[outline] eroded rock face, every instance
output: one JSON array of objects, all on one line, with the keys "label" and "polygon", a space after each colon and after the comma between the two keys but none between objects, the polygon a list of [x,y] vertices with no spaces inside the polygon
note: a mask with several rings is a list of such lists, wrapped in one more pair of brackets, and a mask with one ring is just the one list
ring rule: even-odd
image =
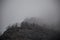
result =
[{"label": "eroded rock face", "polygon": [[33,24],[26,22],[22,22],[20,27],[19,28],[16,24],[14,25],[13,25],[6,30],[0,37],[0,40],[59,40],[60,38],[60,32],[53,30],[42,27],[40,25],[32,23]]}]

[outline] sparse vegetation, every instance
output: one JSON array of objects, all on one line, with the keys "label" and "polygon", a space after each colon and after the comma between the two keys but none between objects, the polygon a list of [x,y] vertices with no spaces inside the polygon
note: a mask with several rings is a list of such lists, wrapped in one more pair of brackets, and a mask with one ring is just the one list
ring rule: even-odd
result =
[{"label": "sparse vegetation", "polygon": [[32,23],[33,24],[26,22],[22,22],[20,27],[17,26],[17,24],[7,27],[9,28],[0,36],[0,40],[60,40],[60,33],[57,31],[51,30],[44,27],[41,27],[40,25]]}]

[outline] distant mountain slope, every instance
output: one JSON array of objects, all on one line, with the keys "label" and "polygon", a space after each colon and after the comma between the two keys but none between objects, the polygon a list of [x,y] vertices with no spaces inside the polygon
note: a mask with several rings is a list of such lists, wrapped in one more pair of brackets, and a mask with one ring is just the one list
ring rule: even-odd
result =
[{"label": "distant mountain slope", "polygon": [[9,26],[9,28],[0,36],[0,40],[59,40],[60,39],[60,35],[59,32],[52,30],[42,27],[39,25],[34,23],[22,22],[20,27],[15,24],[16,25]]},{"label": "distant mountain slope", "polygon": [[41,19],[34,17],[30,17],[32,18],[26,18],[24,21],[24,22],[33,23],[41,25],[45,23],[43,19]]},{"label": "distant mountain slope", "polygon": [[24,19],[24,22],[33,23],[37,24],[43,27],[43,26],[50,29],[59,30],[59,28],[57,24],[55,23],[51,23],[41,18],[35,17],[32,17]]}]

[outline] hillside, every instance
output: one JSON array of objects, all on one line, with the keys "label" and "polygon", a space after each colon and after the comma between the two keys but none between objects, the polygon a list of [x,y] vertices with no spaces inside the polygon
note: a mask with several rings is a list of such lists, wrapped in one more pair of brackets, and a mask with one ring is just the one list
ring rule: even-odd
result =
[{"label": "hillside", "polygon": [[7,27],[9,28],[0,36],[0,40],[60,40],[60,36],[59,32],[45,28],[40,26],[40,25],[32,23],[33,24],[26,22],[22,22],[20,27],[17,26],[17,24]]}]

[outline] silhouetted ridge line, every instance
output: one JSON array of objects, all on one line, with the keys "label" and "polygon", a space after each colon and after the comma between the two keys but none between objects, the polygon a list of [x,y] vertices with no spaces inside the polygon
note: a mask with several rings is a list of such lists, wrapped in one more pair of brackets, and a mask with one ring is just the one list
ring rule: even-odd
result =
[{"label": "silhouetted ridge line", "polygon": [[33,23],[32,24],[27,22],[22,22],[20,27],[19,28],[16,24],[8,27],[8,29],[0,36],[0,40],[56,40],[60,39],[60,35],[59,32],[45,28],[40,26],[40,25]]}]

